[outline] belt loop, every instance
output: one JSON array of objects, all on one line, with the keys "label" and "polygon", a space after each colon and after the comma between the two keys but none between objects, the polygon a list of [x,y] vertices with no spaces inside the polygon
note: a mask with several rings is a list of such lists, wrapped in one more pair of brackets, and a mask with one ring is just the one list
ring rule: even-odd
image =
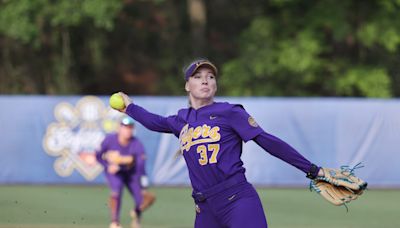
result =
[{"label": "belt loop", "polygon": [[201,192],[194,192],[193,191],[192,196],[195,200],[197,202],[202,202],[206,200],[206,199],[205,195]]}]

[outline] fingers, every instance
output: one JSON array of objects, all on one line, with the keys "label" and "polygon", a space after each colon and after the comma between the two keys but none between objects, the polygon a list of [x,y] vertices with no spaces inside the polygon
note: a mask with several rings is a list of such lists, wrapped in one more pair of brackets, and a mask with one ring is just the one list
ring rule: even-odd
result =
[{"label": "fingers", "polygon": [[127,94],[123,93],[124,92],[119,92],[119,94],[122,98],[124,102],[125,106],[126,107],[122,110],[120,111],[125,112],[127,107],[132,103],[132,101]]},{"label": "fingers", "polygon": [[315,179],[326,181],[336,186],[343,186],[353,190],[360,190],[367,187],[366,186],[367,184],[359,178],[355,176],[352,172],[345,170],[341,169],[327,168],[320,168],[324,171],[324,176],[322,177],[319,176]]}]

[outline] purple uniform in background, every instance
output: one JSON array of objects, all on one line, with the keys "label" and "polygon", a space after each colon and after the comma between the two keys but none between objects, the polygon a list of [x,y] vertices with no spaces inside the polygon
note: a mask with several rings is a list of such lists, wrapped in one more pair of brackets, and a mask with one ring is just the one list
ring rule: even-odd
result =
[{"label": "purple uniform in background", "polygon": [[[244,174],[245,170],[241,159],[242,149],[242,142],[253,140],[268,152],[273,155],[296,167],[306,173],[310,172],[312,164],[300,154],[286,143],[279,139],[266,133],[244,109],[241,105],[215,102],[213,104],[202,107],[196,110],[192,108],[180,109],[177,115],[166,117],[153,114],[134,104],[128,106],[126,113],[151,130],[161,132],[172,133],[179,137],[181,151],[186,161],[193,190],[193,197],[196,203],[196,216],[195,227],[207,228],[228,227],[236,228],[249,227],[255,228],[268,227],[261,202],[253,186],[247,182]],[[314,169],[311,175],[316,176],[319,169]]]},{"label": "purple uniform in background", "polygon": [[[117,134],[109,134],[102,142],[100,150],[96,152],[96,157],[99,163],[103,165],[107,182],[111,191],[111,196],[118,205],[110,205],[112,209],[112,217],[113,221],[119,221],[119,217],[122,194],[125,185],[134,199],[137,211],[143,200],[143,197],[141,193],[140,177],[145,175],[145,156],[143,144],[138,139],[133,136],[128,145],[124,146],[120,145]],[[121,165],[119,170],[116,174],[111,174],[107,172],[108,163],[104,158],[105,153],[109,151],[117,151],[124,156],[131,155],[135,158],[133,164],[127,165]]]}]

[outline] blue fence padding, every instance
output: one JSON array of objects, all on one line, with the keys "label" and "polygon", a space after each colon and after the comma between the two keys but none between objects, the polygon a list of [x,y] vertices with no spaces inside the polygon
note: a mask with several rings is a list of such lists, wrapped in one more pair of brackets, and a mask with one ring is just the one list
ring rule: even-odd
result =
[{"label": "blue fence padding", "polygon": [[[371,188],[378,187],[400,187],[400,153],[398,149],[400,144],[400,101],[395,99],[317,98],[309,98],[217,97],[216,101],[225,101],[242,104],[264,130],[286,141],[311,161],[321,166],[336,167],[343,165],[354,165],[361,162],[366,166],[356,171],[358,175],[369,182]],[[100,166],[84,164],[84,154],[93,152],[105,133],[115,128],[119,114],[108,107],[108,96],[11,96],[1,95],[0,100],[0,184],[99,184],[105,182]],[[153,185],[191,185],[183,158],[173,158],[179,148],[177,139],[172,135],[152,132],[137,124],[136,135],[144,144],[148,157],[146,170]],[[304,174],[293,167],[272,156],[250,141],[244,145],[243,159],[247,170],[246,175],[252,184],[267,186],[305,186],[308,182]],[[178,109],[187,106],[187,97],[132,97],[135,102],[150,111],[164,116],[175,114]]]}]

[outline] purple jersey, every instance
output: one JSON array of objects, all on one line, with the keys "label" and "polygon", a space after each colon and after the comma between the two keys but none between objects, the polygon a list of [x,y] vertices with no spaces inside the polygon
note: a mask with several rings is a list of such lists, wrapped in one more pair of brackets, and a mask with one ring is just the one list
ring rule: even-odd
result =
[{"label": "purple jersey", "polygon": [[[144,148],[140,141],[136,138],[132,137],[128,144],[124,146],[119,143],[117,133],[106,136],[101,145],[100,150],[96,152],[96,157],[99,163],[101,163],[105,168],[105,174],[110,190],[111,188],[110,205],[112,221],[119,223],[121,204],[123,187],[126,186],[133,197],[134,197],[136,206],[134,211],[140,211],[139,207],[143,201],[143,197],[141,192],[140,177],[141,175],[145,175],[144,166],[145,161],[144,158]],[[103,158],[105,153],[110,151],[118,151],[120,155],[127,156],[133,156],[134,160],[133,164],[125,165],[119,165],[120,169],[117,173],[113,174],[107,172],[108,162]]]},{"label": "purple jersey", "polygon": [[118,141],[118,136],[115,132],[114,134],[110,134],[106,136],[101,145],[100,150],[96,152],[96,157],[99,162],[105,167],[109,166],[108,165],[107,161],[103,159],[103,155],[108,151],[118,151],[121,155],[125,156],[130,155],[134,156],[134,164],[128,165],[120,165],[120,172],[133,173],[143,175],[145,174],[144,167],[144,148],[141,142],[137,138],[133,137],[126,146],[121,145]]},{"label": "purple jersey", "polygon": [[242,153],[242,141],[247,141],[255,137],[263,131],[252,119],[246,111],[240,106],[227,103],[215,103],[196,110],[191,108],[180,110],[177,115],[185,119],[187,124],[180,131],[179,138],[181,150],[188,166],[190,178],[192,182],[193,189],[197,191],[209,188],[222,181],[239,172],[244,173],[243,163],[240,158]]},{"label": "purple jersey", "polygon": [[153,114],[134,104],[130,104],[125,112],[151,130],[162,132],[172,133],[179,137],[181,151],[186,161],[192,186],[195,191],[202,191],[221,182],[238,173],[245,173],[243,163],[240,158],[242,153],[242,143],[254,138],[260,146],[273,155],[291,164],[305,172],[310,171],[311,163],[302,156],[287,144],[281,140],[264,132],[242,106],[226,103],[214,102],[214,103],[197,109],[189,108],[179,110],[178,114],[173,116],[165,117]]}]

